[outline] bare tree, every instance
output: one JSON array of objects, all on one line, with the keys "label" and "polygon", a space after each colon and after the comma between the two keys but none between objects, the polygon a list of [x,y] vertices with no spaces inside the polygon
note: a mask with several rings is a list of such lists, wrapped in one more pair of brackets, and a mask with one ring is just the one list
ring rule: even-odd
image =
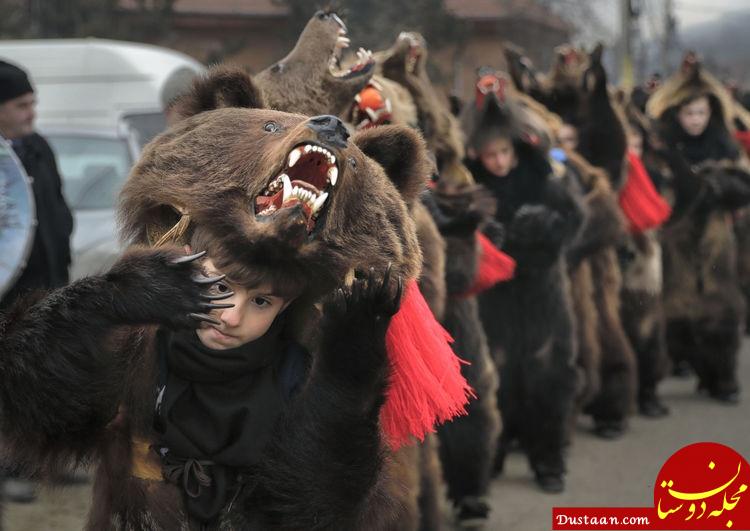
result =
[{"label": "bare tree", "polygon": [[0,7],[0,36],[19,38],[62,38],[85,37],[126,38],[130,40],[143,40],[156,33],[163,33],[170,23],[175,0],[136,0],[133,9],[122,9],[120,0],[17,0],[1,2]]}]

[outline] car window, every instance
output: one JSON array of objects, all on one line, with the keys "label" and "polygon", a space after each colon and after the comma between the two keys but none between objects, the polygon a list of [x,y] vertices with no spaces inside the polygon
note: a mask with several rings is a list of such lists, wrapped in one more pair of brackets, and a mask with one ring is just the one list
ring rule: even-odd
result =
[{"label": "car window", "polygon": [[122,120],[129,125],[129,129],[134,136],[140,150],[157,135],[166,129],[166,116],[162,113],[142,113],[140,114],[131,114],[123,116]]},{"label": "car window", "polygon": [[60,173],[63,180],[63,192],[70,207],[76,210],[103,209],[114,208],[118,194],[133,164],[126,139],[102,138],[90,136],[73,136],[58,134],[51,134],[46,137],[55,153]]}]

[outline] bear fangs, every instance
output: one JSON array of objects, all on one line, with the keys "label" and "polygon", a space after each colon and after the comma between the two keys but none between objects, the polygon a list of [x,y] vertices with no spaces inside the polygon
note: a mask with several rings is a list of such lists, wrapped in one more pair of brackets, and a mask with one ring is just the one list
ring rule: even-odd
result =
[{"label": "bear fangs", "polygon": [[329,196],[329,192],[322,191],[326,186],[335,187],[337,183],[339,170],[336,164],[336,156],[329,150],[322,146],[311,143],[307,143],[296,147],[289,152],[285,170],[271,182],[255,201],[257,216],[269,216],[284,208],[299,204],[304,207],[308,220],[308,226],[311,230]]},{"label": "bear fangs", "polygon": [[357,57],[357,62],[344,72],[339,68],[339,59],[336,52],[342,49],[336,46],[329,60],[329,70],[330,74],[337,78],[344,79],[368,72],[374,66],[375,62],[372,52],[360,47],[356,53]]}]

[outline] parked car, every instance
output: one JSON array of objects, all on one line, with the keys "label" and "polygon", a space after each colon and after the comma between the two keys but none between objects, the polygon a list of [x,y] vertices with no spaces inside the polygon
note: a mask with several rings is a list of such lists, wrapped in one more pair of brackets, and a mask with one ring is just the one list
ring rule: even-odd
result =
[{"label": "parked car", "polygon": [[186,55],[164,48],[149,45],[91,38],[84,39],[24,40],[0,41],[0,58],[16,63],[29,72],[37,94],[37,127],[48,139],[56,154],[66,197],[74,215],[75,225],[72,243],[73,262],[70,275],[72,279],[106,270],[121,252],[116,232],[115,208],[118,193],[142,147],[167,126],[163,110],[166,103],[189,85],[194,77],[206,69],[201,64]]}]

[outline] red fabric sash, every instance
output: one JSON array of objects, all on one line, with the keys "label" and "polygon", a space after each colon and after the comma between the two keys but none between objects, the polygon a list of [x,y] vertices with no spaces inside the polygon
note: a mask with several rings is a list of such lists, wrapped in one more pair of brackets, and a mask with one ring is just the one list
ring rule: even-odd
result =
[{"label": "red fabric sash", "polygon": [[476,236],[480,246],[480,253],[478,269],[474,284],[465,292],[460,295],[460,297],[467,297],[474,296],[492,287],[497,283],[509,280],[514,276],[515,268],[516,264],[514,259],[505,253],[496,248],[492,242],[480,232],[477,231]]},{"label": "red fabric sash", "polygon": [[747,154],[750,154],[750,131],[735,131],[735,137],[741,145]]},{"label": "red fabric sash", "polygon": [[629,168],[626,182],[619,194],[619,204],[629,223],[629,230],[634,233],[639,233],[651,228],[659,227],[671,216],[671,209],[667,202],[661,197],[655,188],[640,158],[635,153],[628,151],[628,164]]}]

